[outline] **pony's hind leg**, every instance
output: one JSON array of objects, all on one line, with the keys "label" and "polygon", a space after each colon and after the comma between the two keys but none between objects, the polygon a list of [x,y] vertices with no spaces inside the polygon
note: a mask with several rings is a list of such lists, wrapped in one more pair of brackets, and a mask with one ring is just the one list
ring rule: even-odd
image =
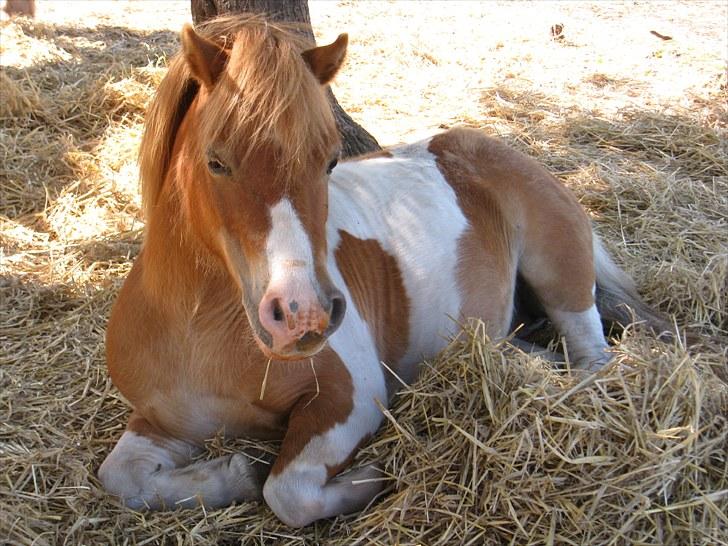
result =
[{"label": "pony's hind leg", "polygon": [[608,346],[604,336],[600,316],[595,303],[595,274],[591,227],[584,213],[575,205],[574,210],[543,223],[526,243],[519,265],[519,270],[559,332],[563,336],[569,361],[577,368],[596,370],[609,361]]},{"label": "pony's hind leg", "polygon": [[199,453],[199,449],[185,442],[156,434],[142,417],[133,414],[125,432],[99,469],[99,478],[106,489],[111,493],[119,496],[126,505],[135,509],[149,508],[155,510],[202,505],[213,508],[227,505],[235,501],[261,499],[263,476],[244,455],[240,454],[191,463],[192,457]]}]

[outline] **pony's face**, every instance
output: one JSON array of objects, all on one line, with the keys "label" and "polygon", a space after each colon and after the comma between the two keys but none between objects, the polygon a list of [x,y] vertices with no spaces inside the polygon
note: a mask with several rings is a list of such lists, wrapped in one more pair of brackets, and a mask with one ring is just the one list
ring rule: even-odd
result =
[{"label": "pony's face", "polygon": [[204,39],[187,26],[182,34],[183,52],[193,76],[200,82],[199,95],[188,111],[189,154],[196,157],[189,181],[187,211],[206,245],[220,258],[242,291],[242,301],[255,339],[268,358],[297,359],[311,356],[319,351],[344,318],[345,300],[330,280],[327,270],[326,220],[328,213],[328,176],[336,163],[341,143],[323,86],[333,77],[344,59],[347,39],[343,34],[331,45],[300,52],[285,48],[286,44],[268,35],[247,39],[238,35],[230,51]]}]

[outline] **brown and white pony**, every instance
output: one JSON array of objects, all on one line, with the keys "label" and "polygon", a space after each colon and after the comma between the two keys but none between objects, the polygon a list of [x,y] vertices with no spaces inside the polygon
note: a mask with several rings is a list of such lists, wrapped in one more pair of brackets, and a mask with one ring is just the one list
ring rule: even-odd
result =
[{"label": "brown and white pony", "polygon": [[[182,32],[182,53],[175,58],[149,110],[140,156],[143,199],[147,223],[145,244],[119,295],[107,329],[107,364],[115,385],[134,407],[125,432],[98,472],[104,486],[131,507],[159,509],[199,504],[214,507],[262,496],[282,522],[295,526],[363,508],[383,488],[379,470],[368,467],[340,476],[359,447],[377,430],[383,417],[377,403],[387,404],[396,384],[388,368],[407,382],[415,379],[418,361],[435,355],[458,326],[453,318],[477,317],[486,322],[490,337],[503,338],[515,327],[515,289],[519,278],[563,336],[571,361],[579,368],[596,369],[608,360],[600,316],[630,317],[616,308],[624,302],[660,328],[659,319],[640,302],[629,279],[611,261],[593,234],[589,219],[571,193],[535,161],[476,131],[461,129],[338,164],[340,139],[324,88],[341,66],[347,46],[346,34],[327,46],[310,48],[296,32],[251,16],[215,20],[198,33],[188,25]],[[243,455],[193,462],[207,439],[221,431],[229,437],[282,438],[280,453],[268,473],[262,472]],[[599,294],[607,296],[601,310],[594,301]]]}]

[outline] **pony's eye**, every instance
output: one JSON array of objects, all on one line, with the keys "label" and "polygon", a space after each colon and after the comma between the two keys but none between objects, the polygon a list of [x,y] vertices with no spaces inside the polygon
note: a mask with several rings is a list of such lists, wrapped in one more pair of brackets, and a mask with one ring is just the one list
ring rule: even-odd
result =
[{"label": "pony's eye", "polygon": [[326,173],[330,175],[336,166],[338,162],[338,159],[335,159],[328,165]]},{"label": "pony's eye", "polygon": [[230,174],[230,169],[225,165],[219,161],[215,159],[210,159],[212,160],[208,160],[207,166],[209,170],[213,175],[222,176],[226,176]]}]

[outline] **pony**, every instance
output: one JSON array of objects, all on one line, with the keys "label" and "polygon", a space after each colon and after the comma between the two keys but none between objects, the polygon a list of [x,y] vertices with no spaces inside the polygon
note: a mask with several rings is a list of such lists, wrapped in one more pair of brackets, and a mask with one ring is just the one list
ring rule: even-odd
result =
[{"label": "pony", "polygon": [[[660,331],[665,324],[638,296],[631,280],[616,266],[594,234],[589,219],[571,192],[534,160],[477,131],[458,127],[428,139],[339,162],[341,141],[325,90],[345,59],[348,37],[343,33],[331,44],[314,48],[291,26],[274,24],[254,15],[219,18],[196,30],[188,25],[181,32],[181,52],[174,58],[149,108],[140,153],[140,179],[146,225],[144,244],[115,302],[106,334],[107,366],[114,384],[134,408],[124,432],[98,471],[102,486],[135,510],[199,505],[215,507],[262,498],[283,523],[299,528],[319,519],[362,510],[384,487],[383,472],[371,465],[344,473],[359,448],[379,429],[385,407],[401,382],[414,381],[421,360],[435,356],[458,330],[458,319],[481,318],[491,339],[504,338],[537,308],[555,324],[574,367],[595,371],[610,360],[602,320],[629,322],[633,314]],[[283,441],[273,465],[258,464],[242,453],[199,461],[205,440],[220,432],[229,437],[273,438]]]}]

